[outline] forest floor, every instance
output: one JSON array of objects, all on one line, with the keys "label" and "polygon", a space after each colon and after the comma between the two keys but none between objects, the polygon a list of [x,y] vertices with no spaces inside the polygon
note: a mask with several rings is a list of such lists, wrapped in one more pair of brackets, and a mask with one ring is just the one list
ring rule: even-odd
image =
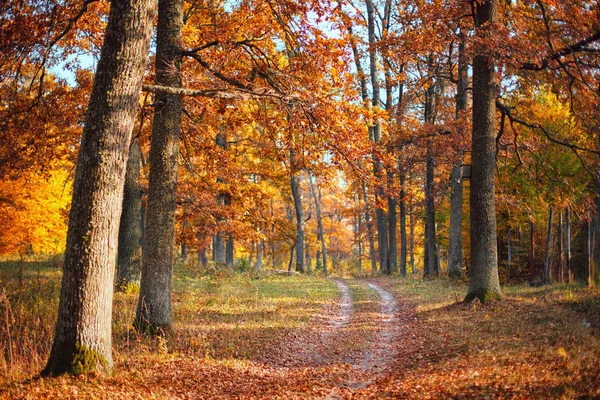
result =
[{"label": "forest floor", "polygon": [[320,278],[309,276],[292,276],[213,273],[200,276],[192,268],[180,267],[175,277],[173,330],[163,337],[147,338],[130,330],[137,299],[137,287],[115,295],[113,326],[115,369],[113,376],[84,375],[42,379],[35,376],[43,367],[50,348],[60,282],[60,270],[43,265],[28,264],[20,275],[17,264],[0,263],[0,398],[53,398],[226,399],[267,398],[293,399],[406,398],[600,398],[600,292],[576,286],[557,285],[539,288],[514,286],[504,287],[505,300],[491,304],[461,303],[467,286],[444,278],[424,281],[419,278]]}]

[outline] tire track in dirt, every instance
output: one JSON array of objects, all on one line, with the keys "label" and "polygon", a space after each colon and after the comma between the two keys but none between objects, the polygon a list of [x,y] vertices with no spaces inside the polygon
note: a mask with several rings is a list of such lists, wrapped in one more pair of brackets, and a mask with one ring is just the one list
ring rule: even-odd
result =
[{"label": "tire track in dirt", "polygon": [[399,319],[397,314],[399,305],[394,296],[384,289],[373,283],[367,282],[368,287],[377,293],[379,297],[380,308],[376,331],[371,345],[358,357],[351,362],[353,369],[350,375],[350,379],[343,384],[331,391],[325,398],[329,400],[338,399],[348,397],[346,392],[363,389],[370,385],[378,378],[384,375],[391,366],[397,356],[398,351],[395,343],[399,335]]}]

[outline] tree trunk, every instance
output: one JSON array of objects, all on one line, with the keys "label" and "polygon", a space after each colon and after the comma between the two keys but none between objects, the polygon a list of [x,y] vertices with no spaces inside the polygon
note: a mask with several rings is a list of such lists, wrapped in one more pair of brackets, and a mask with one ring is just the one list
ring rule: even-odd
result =
[{"label": "tree trunk", "polygon": [[[391,274],[395,273],[397,270],[397,200],[388,194],[387,198],[388,204],[388,226],[389,248],[389,259],[388,261],[389,265],[389,269],[388,273]],[[388,177],[390,188],[393,184],[393,175],[388,171]]]},{"label": "tree trunk", "polygon": [[[452,170],[450,187],[451,191],[450,210],[449,245],[449,251],[448,274],[452,277],[461,277],[464,260],[463,251],[462,228],[462,205],[463,201],[462,172],[461,167],[463,160],[463,153],[459,150],[458,159]],[[461,114],[466,111],[468,98],[467,94],[468,86],[468,67],[464,47],[464,36],[461,31],[459,35],[460,39],[459,48],[458,75],[456,102],[456,118],[459,119]]]},{"label": "tree trunk", "polygon": [[137,141],[133,141],[130,145],[126,171],[123,200],[123,204],[119,227],[118,246],[118,265],[117,288],[122,289],[133,280],[135,274],[139,273],[141,265],[142,209],[142,193],[139,187],[140,169],[140,148]]},{"label": "tree trunk", "polygon": [[263,265],[263,242],[261,238],[257,244],[257,255],[256,259],[255,268],[258,272],[262,269]]},{"label": "tree trunk", "polygon": [[225,254],[226,258],[225,262],[227,266],[228,267],[232,268],[234,264],[234,241],[230,234],[229,236],[228,234],[227,239],[225,246]]},{"label": "tree trunk", "polygon": [[424,266],[423,277],[438,276],[436,238],[435,217],[433,191],[434,179],[434,162],[432,153],[429,148],[427,154],[426,188],[425,192],[426,198],[425,240],[424,244],[425,248],[424,261]]},{"label": "tree trunk", "polygon": [[406,277],[407,275],[407,243],[406,220],[407,215],[406,206],[405,174],[401,174],[400,177],[400,183],[401,187],[400,196],[400,234],[401,238],[400,243],[401,247],[400,258],[400,272],[401,276]]},{"label": "tree trunk", "polygon": [[107,27],[84,125],[74,181],[58,315],[50,357],[42,375],[77,374],[90,371],[109,372],[113,365],[111,344],[112,302],[119,223],[122,206],[127,157],[134,123],[139,104],[142,80],[150,43],[153,17],[155,12],[154,2],[146,0],[112,0]]},{"label": "tree trunk", "polygon": [[367,235],[369,243],[369,252],[371,261],[372,273],[373,275],[377,274],[377,265],[375,249],[373,231],[372,222],[370,216],[370,207],[366,190],[366,184],[362,181],[362,191],[363,199],[365,203],[365,222],[367,230]]},{"label": "tree trunk", "polygon": [[594,267],[594,257],[593,253],[594,245],[594,230],[592,221],[591,220],[586,223],[587,236],[586,257],[587,255],[586,272],[586,283],[589,288],[592,288],[594,285],[594,272],[593,274]]},{"label": "tree trunk", "polygon": [[[496,140],[496,113],[495,103],[497,95],[494,74],[493,45],[489,41],[480,51],[476,51],[473,61],[473,115],[472,138],[472,166],[470,198],[471,222],[470,230],[471,244],[471,263],[469,289],[465,301],[471,301],[478,297],[483,302],[502,297],[498,274],[498,261],[496,245],[495,184],[494,179]],[[497,21],[497,0],[484,0],[480,2],[473,2],[476,32],[488,29]]]},{"label": "tree trunk", "polygon": [[534,224],[533,220],[530,220],[530,243],[529,254],[530,276],[530,281],[534,283],[535,277],[535,252],[534,229]]},{"label": "tree trunk", "polygon": [[547,229],[546,254],[545,252],[544,270],[543,283],[548,285],[550,282],[550,268],[551,270],[550,262],[550,258],[552,238],[553,216],[553,208],[551,205],[549,208],[548,226]]},{"label": "tree trunk", "polygon": [[410,217],[409,232],[409,255],[411,270],[411,274],[416,273],[415,268],[414,248],[415,246],[415,223],[416,221],[414,215],[413,205],[412,200],[409,204],[409,213]]},{"label": "tree trunk", "polygon": [[564,280],[564,265],[563,250],[564,246],[563,223],[563,214],[561,210],[559,213],[558,232],[557,230],[558,240],[558,264],[557,281],[563,284]]},{"label": "tree trunk", "polygon": [[566,236],[565,241],[565,255],[566,267],[568,276],[567,280],[569,284],[573,282],[573,274],[571,262],[571,232],[570,213],[570,209],[568,206],[566,209],[566,219],[565,224],[566,222],[565,233]]},{"label": "tree trunk", "polygon": [[304,218],[302,202],[301,175],[300,171],[295,171],[296,159],[294,148],[290,148],[291,187],[295,211],[296,223],[296,271],[303,273],[305,272],[305,254],[303,250],[304,248],[305,237],[304,226]]},{"label": "tree trunk", "polygon": [[[379,200],[385,199],[385,193],[382,181],[383,165],[377,154],[373,152],[374,172],[376,185],[375,186],[375,195],[376,199],[375,204],[376,213],[377,235],[378,250],[380,267],[380,273],[389,273],[388,254],[388,236],[386,216],[384,211],[379,204]],[[370,66],[370,73],[372,89],[372,106],[376,109],[380,108],[380,93],[375,30],[375,12],[374,5],[372,0],[366,0],[368,27],[369,56]],[[380,121],[376,121],[370,128],[372,139],[375,144],[379,143],[381,139],[381,125]]]},{"label": "tree trunk", "polygon": [[[179,145],[182,110],[182,97],[164,94],[156,94],[155,99],[155,110],[149,160],[150,166],[149,177],[146,240],[147,248],[143,255],[142,274],[135,324],[140,329],[149,333],[158,332],[164,327],[169,327],[171,323],[172,303],[171,299],[175,218]],[[181,44],[184,0],[159,0],[159,8],[156,43],[156,84],[181,88]]]},{"label": "tree trunk", "polygon": [[512,276],[512,231],[510,225],[508,225],[507,228],[507,267],[509,272],[509,276],[513,277]]},{"label": "tree trunk", "polygon": [[317,214],[318,238],[320,241],[321,246],[322,264],[319,262],[321,264],[324,276],[327,275],[327,255],[326,244],[324,236],[324,232],[322,220],[321,207],[321,194],[320,187],[317,191],[316,184],[309,176],[309,181],[312,195],[315,206],[316,216]]}]

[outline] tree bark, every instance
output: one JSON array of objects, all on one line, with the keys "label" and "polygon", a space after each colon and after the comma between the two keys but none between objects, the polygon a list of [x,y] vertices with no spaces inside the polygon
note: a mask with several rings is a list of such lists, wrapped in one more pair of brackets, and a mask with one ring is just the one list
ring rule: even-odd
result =
[{"label": "tree bark", "polygon": [[551,205],[549,208],[549,213],[547,231],[546,252],[545,254],[544,269],[543,284],[550,284],[550,268],[551,270],[550,262],[552,237],[553,217],[553,208]]},{"label": "tree bark", "polygon": [[[396,272],[398,268],[397,263],[397,201],[395,198],[388,194],[387,198],[388,206],[388,230],[389,246],[388,273],[392,274]],[[393,175],[388,171],[388,179],[390,188],[393,184]]]},{"label": "tree bark", "polygon": [[[432,143],[428,143],[427,147],[426,164],[425,204],[425,223],[424,258],[424,265],[423,276],[428,277],[434,275],[438,275],[437,251],[436,238],[434,194],[434,168],[435,168]],[[434,124],[434,104],[435,88],[432,82],[426,91],[425,108],[424,120],[426,124]]]},{"label": "tree bark", "polygon": [[315,206],[316,216],[317,216],[318,238],[320,240],[322,261],[321,265],[324,275],[327,275],[327,253],[326,244],[324,236],[324,230],[322,221],[321,204],[321,192],[319,188],[317,191],[317,183],[315,182],[309,176],[309,181],[312,195]]},{"label": "tree bark", "polygon": [[566,209],[566,218],[565,225],[566,223],[565,232],[565,254],[566,268],[568,276],[567,279],[568,283],[573,283],[573,274],[571,262],[571,232],[570,213],[570,209],[568,206]]},{"label": "tree bark", "polygon": [[257,255],[256,259],[255,268],[258,272],[262,269],[263,265],[263,243],[262,239],[258,241],[257,246]]},{"label": "tree bark", "polygon": [[563,283],[564,281],[564,263],[563,250],[564,246],[563,223],[563,215],[562,211],[559,211],[559,218],[557,236],[558,234],[558,267],[557,278],[558,282]]},{"label": "tree bark", "polygon": [[118,246],[118,265],[117,288],[121,289],[125,287],[132,281],[135,274],[139,273],[141,265],[142,213],[142,193],[139,187],[140,169],[140,148],[137,141],[133,141],[130,145],[126,171],[123,200],[123,204],[119,227]]},{"label": "tree bark", "polygon": [[436,243],[435,213],[434,208],[433,186],[434,184],[434,162],[432,152],[428,148],[427,157],[426,180],[426,188],[425,192],[426,198],[425,237],[424,248],[425,246],[423,277],[438,276],[437,250]]},{"label": "tree bark", "polygon": [[301,176],[300,171],[295,171],[296,157],[294,149],[290,148],[290,170],[291,175],[290,180],[296,219],[296,271],[304,273],[306,268],[305,263],[304,242],[305,242],[304,221],[304,217],[302,201]]},{"label": "tree bark", "polygon": [[372,222],[370,216],[370,207],[366,190],[366,185],[363,181],[361,185],[363,198],[365,203],[365,222],[367,230],[367,235],[369,243],[369,251],[371,262],[372,273],[373,275],[377,274],[377,263],[375,249],[373,231]]},{"label": "tree bark", "polygon": [[401,187],[400,196],[400,234],[401,238],[400,243],[401,247],[400,258],[400,272],[401,276],[406,277],[407,275],[407,244],[406,219],[407,215],[406,206],[405,175],[401,173],[400,178],[400,183]]},{"label": "tree bark", "polygon": [[[388,254],[388,237],[387,224],[385,212],[378,203],[385,198],[385,193],[382,181],[383,165],[378,155],[373,152],[374,174],[376,183],[375,190],[375,195],[376,199],[375,204],[376,217],[378,250],[380,269],[380,273],[389,273]],[[378,70],[375,28],[375,12],[374,5],[372,0],[366,0],[368,29],[370,73],[372,89],[372,106],[376,109],[380,108],[379,68]],[[372,139],[375,144],[379,143],[381,139],[381,125],[380,121],[376,121],[370,128]]]},{"label": "tree bark", "polygon": [[[171,298],[177,179],[179,144],[182,110],[182,97],[163,94],[155,96],[155,110],[149,160],[150,166],[149,177],[146,240],[146,250],[143,255],[142,274],[135,324],[140,329],[149,333],[157,333],[171,325],[172,303]],[[158,13],[156,63],[156,84],[181,88],[181,45],[183,18],[183,0],[159,0]]]},{"label": "tree bark", "polygon": [[512,276],[512,231],[510,225],[508,225],[507,228],[507,267],[509,272],[509,276]]},{"label": "tree bark", "polygon": [[533,220],[530,220],[530,243],[529,254],[530,276],[530,281],[534,283],[535,277],[535,252],[534,229],[534,224]]},{"label": "tree bark", "polygon": [[[462,228],[462,207],[463,199],[462,174],[461,167],[463,160],[463,152],[459,150],[458,159],[451,172],[451,182],[450,187],[451,191],[450,210],[449,247],[448,274],[452,277],[461,277],[464,260],[463,251]],[[459,119],[461,114],[467,109],[468,71],[468,67],[464,47],[464,36],[461,31],[459,35],[460,39],[459,48],[458,75],[456,102],[456,118]]]},{"label": "tree bark", "polygon": [[[495,65],[492,54],[494,50],[492,43],[487,42],[476,54],[473,60],[473,115],[472,138],[472,166],[470,198],[471,222],[470,230],[471,244],[471,263],[469,289],[465,301],[471,301],[478,297],[483,302],[502,297],[498,274],[498,261],[496,243],[495,186],[494,178],[496,141],[495,111],[495,103],[497,95],[494,75]],[[475,26],[477,31],[488,29],[496,22],[498,5],[496,0],[471,1],[474,10]]]},{"label": "tree bark", "polygon": [[232,268],[234,264],[234,242],[233,238],[229,235],[228,234],[227,239],[225,246],[225,250],[226,262],[227,267],[228,267]]},{"label": "tree bark", "polygon": [[142,80],[150,43],[153,17],[155,13],[154,2],[147,0],[112,0],[104,41],[85,120],[74,181],[57,322],[50,356],[42,375],[76,374],[93,371],[110,372],[113,365],[111,344],[112,304],[117,243],[127,159],[133,126],[138,109]]}]

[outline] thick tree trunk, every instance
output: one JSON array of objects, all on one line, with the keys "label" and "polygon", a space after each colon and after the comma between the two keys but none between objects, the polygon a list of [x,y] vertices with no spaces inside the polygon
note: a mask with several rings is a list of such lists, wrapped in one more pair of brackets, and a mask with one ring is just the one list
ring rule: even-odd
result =
[{"label": "thick tree trunk", "polygon": [[113,365],[111,344],[112,305],[119,222],[122,206],[126,166],[132,131],[138,107],[144,69],[147,59],[155,10],[154,2],[146,0],[112,0],[104,40],[87,111],[74,180],[62,282],[54,339],[48,362],[41,375],[77,374],[90,371],[109,372]]},{"label": "thick tree trunk", "polygon": [[305,242],[304,221],[304,217],[302,201],[301,176],[300,171],[295,171],[296,158],[294,150],[290,147],[290,161],[291,175],[290,180],[296,219],[296,241],[295,245],[296,249],[296,271],[304,273],[306,268],[305,263],[304,242]]},{"label": "thick tree trunk", "polygon": [[118,261],[117,288],[121,289],[127,286],[133,279],[135,275],[139,273],[141,265],[142,213],[142,193],[139,187],[140,169],[140,148],[136,140],[130,144],[126,173],[123,198],[123,204],[119,227],[118,246]]},{"label": "thick tree trunk", "polygon": [[[495,185],[494,178],[496,141],[496,114],[495,103],[497,95],[494,73],[493,46],[490,42],[477,52],[473,60],[473,115],[472,138],[472,169],[470,197],[471,223],[470,229],[471,247],[471,263],[469,289],[465,301],[471,301],[478,297],[483,302],[502,297],[498,274],[498,261],[496,244]],[[475,26],[477,31],[490,28],[496,22],[498,7],[497,0],[484,0],[480,2],[472,2],[475,13]]]},{"label": "thick tree trunk", "polygon": [[545,256],[544,265],[544,269],[543,284],[550,284],[550,273],[551,267],[550,262],[551,254],[551,245],[553,238],[552,232],[553,222],[553,208],[551,205],[549,208],[549,213],[547,231],[546,251]]},{"label": "thick tree trunk", "polygon": [[[143,255],[142,274],[139,299],[136,314],[135,325],[140,329],[151,333],[171,325],[172,304],[171,299],[173,258],[179,141],[183,106],[181,97],[163,94],[157,94],[155,98],[155,110],[149,160],[150,166],[149,176],[146,239],[147,248]],[[156,84],[181,88],[181,44],[184,0],[159,0],[159,10],[156,41],[157,45],[156,56]]]}]

